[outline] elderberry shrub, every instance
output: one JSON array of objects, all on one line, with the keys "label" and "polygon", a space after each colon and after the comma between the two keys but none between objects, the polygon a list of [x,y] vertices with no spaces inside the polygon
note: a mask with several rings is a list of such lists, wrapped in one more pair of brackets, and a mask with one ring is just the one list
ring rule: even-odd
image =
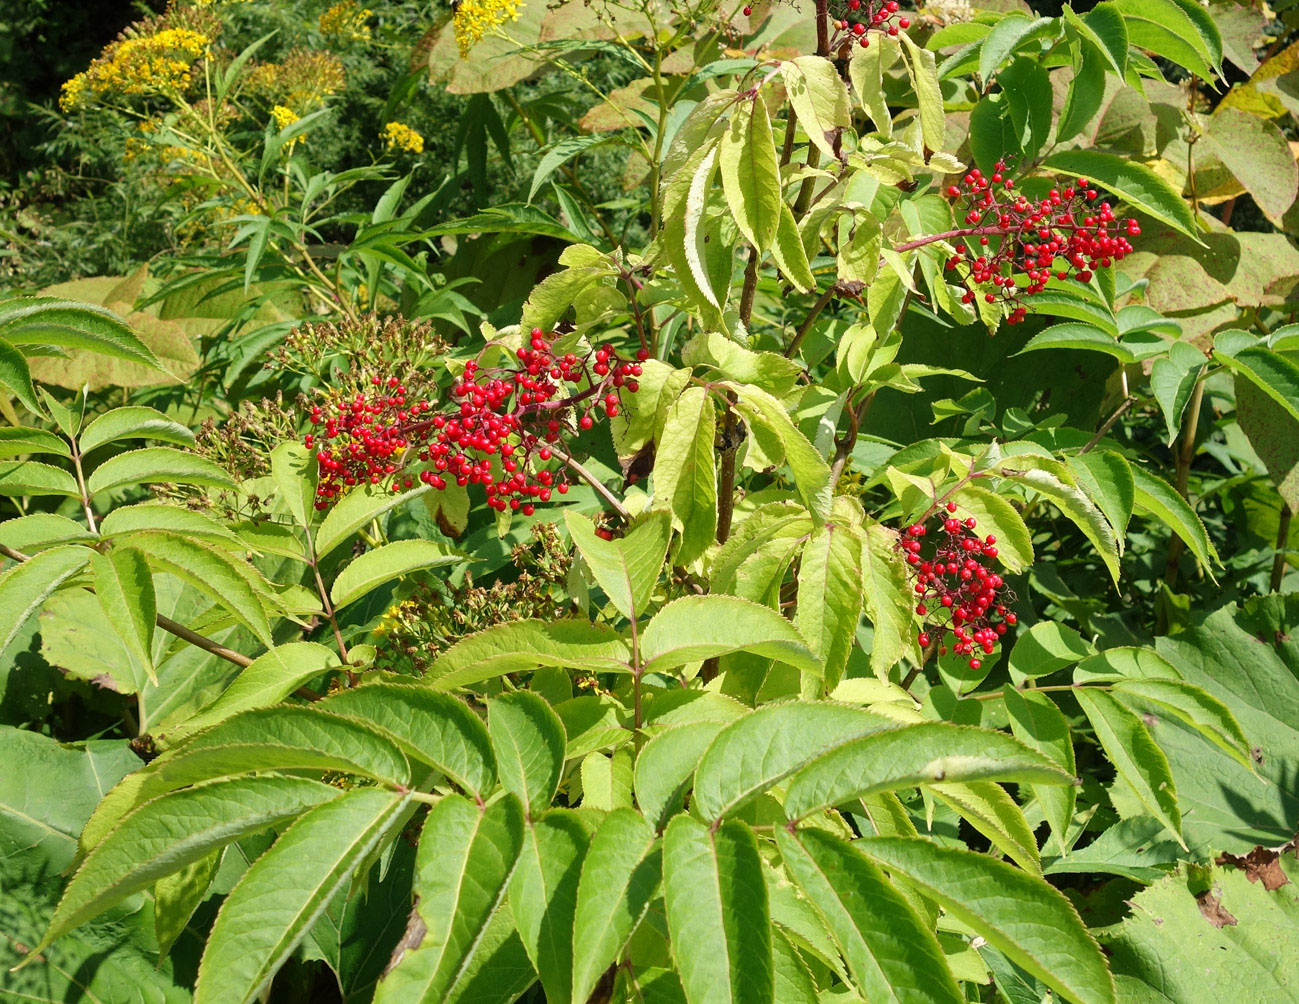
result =
[{"label": "elderberry shrub", "polygon": [[990,177],[973,167],[958,184],[947,187],[947,196],[965,207],[963,241],[956,243],[946,268],[957,273],[967,291],[961,299],[969,305],[978,294],[975,287],[993,290],[982,293],[987,304],[1001,300],[1013,305],[1006,323],[1021,323],[1028,312],[1021,299],[1042,292],[1053,274],[1058,279],[1072,277],[1087,284],[1098,269],[1109,268],[1134,250],[1127,237],[1140,235],[1140,227],[1135,219],[1118,222],[1108,201],[1095,204],[1100,194],[1085,178],[1077,178],[1075,184],[1052,189],[1036,203],[1013,191],[1014,180],[1006,176],[1007,162],[998,161]]},{"label": "elderberry shrub", "polygon": [[968,657],[970,669],[978,670],[982,664],[974,649],[991,656],[1000,638],[1017,623],[1017,616],[1006,607],[1014,598],[1007,589],[1002,576],[991,569],[988,563],[997,556],[996,539],[992,534],[981,539],[975,531],[978,522],[973,516],[961,521],[952,516],[958,507],[952,502],[946,503],[946,515],[935,514],[941,521],[932,536],[922,521],[905,528],[901,545],[906,555],[918,602],[914,610],[923,620],[917,641],[924,650],[935,644],[939,655],[947,655],[946,633],[952,632],[951,652]]},{"label": "elderberry shrub", "polygon": [[622,360],[611,346],[596,347],[582,355],[553,352],[554,335],[534,328],[512,365],[486,367],[471,359],[451,389],[451,401],[439,409],[431,400],[408,402],[404,384],[396,377],[373,377],[371,390],[328,404],[310,406],[309,418],[316,430],[304,436],[304,444],[315,452],[320,472],[315,507],[323,511],[355,485],[387,483],[394,492],[412,488],[416,479],[442,491],[453,481],[458,485],[483,484],[490,507],[533,515],[535,502],[549,502],[553,493],[566,494],[569,486],[564,474],[543,465],[567,459],[567,437],[592,428],[597,414],[612,418],[619,414],[622,393],[636,393],[646,353],[642,348],[634,361]]}]

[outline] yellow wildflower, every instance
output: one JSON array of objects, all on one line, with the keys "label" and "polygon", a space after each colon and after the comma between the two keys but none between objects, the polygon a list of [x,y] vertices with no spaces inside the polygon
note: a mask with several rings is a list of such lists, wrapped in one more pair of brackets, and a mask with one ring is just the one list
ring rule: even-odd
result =
[{"label": "yellow wildflower", "polygon": [[299,120],[300,116],[296,114],[293,110],[283,105],[276,105],[271,109],[271,114],[279,130],[283,130],[293,123]]},{"label": "yellow wildflower", "polygon": [[123,37],[109,44],[85,71],[65,83],[60,102],[65,111],[73,109],[82,103],[88,91],[96,95],[114,93],[122,96],[170,94],[186,89],[191,80],[191,66],[207,51],[209,36],[186,28],[165,28],[153,34]]},{"label": "yellow wildflower", "polygon": [[364,23],[374,13],[369,9],[360,7],[357,0],[342,0],[332,6],[320,16],[318,26],[321,33],[327,36],[341,36],[357,41],[364,41],[370,39],[370,28]]},{"label": "yellow wildflower", "polygon": [[485,36],[511,21],[517,20],[524,5],[518,0],[462,0],[453,16],[453,26],[461,57],[466,58],[472,50]]},{"label": "yellow wildflower", "polygon": [[387,123],[380,132],[387,148],[394,151],[399,150],[405,152],[418,154],[424,151],[424,139],[420,133],[401,122],[392,121]]}]

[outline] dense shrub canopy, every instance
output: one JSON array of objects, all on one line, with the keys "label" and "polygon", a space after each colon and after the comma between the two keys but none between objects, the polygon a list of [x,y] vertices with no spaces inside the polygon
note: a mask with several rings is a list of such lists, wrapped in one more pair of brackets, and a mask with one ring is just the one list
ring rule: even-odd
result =
[{"label": "dense shrub canopy", "polygon": [[[1299,819],[1298,602],[1299,324],[1294,10],[1188,0],[1117,0],[1033,8],[1017,0],[771,2],[465,0],[443,13],[394,0],[170,0],[81,53],[70,46],[15,74],[0,111],[13,126],[0,218],[0,999],[75,1002],[870,1004],[1252,1004],[1299,1000],[1295,843]],[[27,1],[0,13],[0,53],[19,64],[23,39],[55,39],[53,6]]]}]

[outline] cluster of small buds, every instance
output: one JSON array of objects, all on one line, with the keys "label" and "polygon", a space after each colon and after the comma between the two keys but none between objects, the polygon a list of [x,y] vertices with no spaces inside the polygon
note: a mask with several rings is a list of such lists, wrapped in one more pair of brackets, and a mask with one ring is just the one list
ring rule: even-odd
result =
[{"label": "cluster of small buds", "polygon": [[[910,18],[901,15],[898,0],[886,0],[876,3],[871,0],[847,0],[839,17],[831,16],[831,24],[838,32],[855,39],[861,48],[869,47],[869,33],[876,30],[894,37],[911,26]],[[835,42],[842,36],[837,36]]]},{"label": "cluster of small buds", "polygon": [[951,653],[969,657],[969,668],[977,670],[983,665],[975,650],[991,655],[1001,637],[1017,623],[1017,617],[1006,605],[1014,600],[1007,591],[1002,576],[993,571],[986,562],[997,557],[996,538],[991,535],[981,538],[974,532],[978,522],[972,516],[962,521],[952,516],[958,507],[950,501],[931,545],[925,546],[929,530],[922,522],[906,527],[901,545],[912,574],[917,602],[915,610],[923,623],[917,639],[923,649],[936,642],[939,656],[948,654],[947,631],[952,631]]},{"label": "cluster of small buds", "polygon": [[959,182],[946,188],[946,195],[966,208],[962,220],[969,232],[954,245],[954,254],[946,263],[947,270],[957,272],[966,290],[961,300],[969,305],[981,294],[987,303],[1005,302],[1010,306],[1008,324],[1023,322],[1028,310],[1021,299],[1042,292],[1050,279],[1072,277],[1086,284],[1099,269],[1108,268],[1134,251],[1128,238],[1141,234],[1136,220],[1117,221],[1109,202],[1096,203],[1100,193],[1083,177],[1072,184],[1050,190],[1044,198],[1035,202],[1014,191],[1014,180],[1006,176],[1007,164],[999,160],[990,176],[973,167]]},{"label": "cluster of small buds", "polygon": [[317,430],[304,436],[305,446],[316,451],[320,472],[316,509],[325,509],[355,485],[389,483],[392,492],[412,488],[416,479],[440,491],[449,485],[483,484],[490,507],[533,515],[536,502],[544,503],[570,490],[565,475],[544,465],[564,459],[567,435],[593,428],[597,414],[611,418],[619,414],[622,393],[636,393],[646,352],[641,349],[635,362],[620,359],[612,346],[601,346],[582,355],[552,352],[552,337],[536,328],[516,354],[517,366],[485,367],[471,359],[452,388],[450,407],[436,412],[430,401],[407,404],[405,388],[397,378],[373,378],[373,392],[337,402],[331,409],[313,405],[309,418]]}]

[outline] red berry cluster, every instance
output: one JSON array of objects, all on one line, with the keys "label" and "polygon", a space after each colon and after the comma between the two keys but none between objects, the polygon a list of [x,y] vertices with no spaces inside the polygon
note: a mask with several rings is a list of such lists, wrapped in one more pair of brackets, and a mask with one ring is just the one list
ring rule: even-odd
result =
[{"label": "red berry cluster", "polygon": [[922,522],[906,527],[901,545],[915,581],[913,589],[918,599],[915,611],[924,620],[917,640],[923,649],[937,638],[939,655],[947,654],[946,635],[949,630],[953,633],[952,653],[969,657],[969,667],[977,671],[983,663],[974,653],[976,648],[990,656],[1001,636],[1017,623],[1017,616],[1006,607],[1014,598],[1007,592],[1003,578],[984,563],[997,557],[996,538],[990,535],[981,539],[974,531],[978,522],[972,517],[962,521],[952,517],[957,507],[949,502],[936,541],[926,550],[924,539],[929,531]]},{"label": "red berry cluster", "polygon": [[421,465],[417,479],[441,491],[452,481],[459,485],[483,484],[490,507],[533,515],[534,501],[549,502],[553,493],[565,494],[570,486],[563,475],[541,466],[555,458],[555,449],[565,449],[566,435],[593,427],[595,415],[617,416],[622,392],[636,393],[645,349],[637,353],[638,362],[622,361],[611,346],[601,346],[582,355],[552,352],[552,338],[534,328],[527,343],[516,352],[517,366],[485,367],[471,359],[452,388],[450,408],[434,414],[431,402],[406,403],[405,389],[397,378],[374,378],[372,394],[357,393],[328,410],[312,406],[309,420],[324,431],[305,435],[305,446],[315,449],[320,471],[316,508],[325,509],[355,484],[378,484],[390,478],[393,492],[413,487],[415,463]]},{"label": "red berry cluster", "polygon": [[849,36],[854,37],[861,48],[869,47],[869,31],[876,31],[895,36],[912,25],[910,19],[900,15],[898,0],[883,0],[877,3],[873,0],[847,0],[839,17],[831,16],[831,23],[836,32],[832,45]]},{"label": "red berry cluster", "polygon": [[1094,203],[1100,193],[1083,177],[1070,186],[1052,189],[1036,203],[1013,191],[1015,182],[1006,176],[1007,164],[1000,160],[989,177],[974,167],[958,184],[947,187],[946,195],[965,206],[965,236],[976,238],[978,243],[959,241],[945,267],[952,272],[965,267],[963,303],[975,302],[975,286],[993,289],[982,294],[987,304],[1002,301],[1011,305],[1008,324],[1020,323],[1028,313],[1020,298],[1042,292],[1052,275],[1061,280],[1070,276],[1086,284],[1096,271],[1122,260],[1134,250],[1127,238],[1141,234],[1134,218],[1120,224],[1108,202]]}]

